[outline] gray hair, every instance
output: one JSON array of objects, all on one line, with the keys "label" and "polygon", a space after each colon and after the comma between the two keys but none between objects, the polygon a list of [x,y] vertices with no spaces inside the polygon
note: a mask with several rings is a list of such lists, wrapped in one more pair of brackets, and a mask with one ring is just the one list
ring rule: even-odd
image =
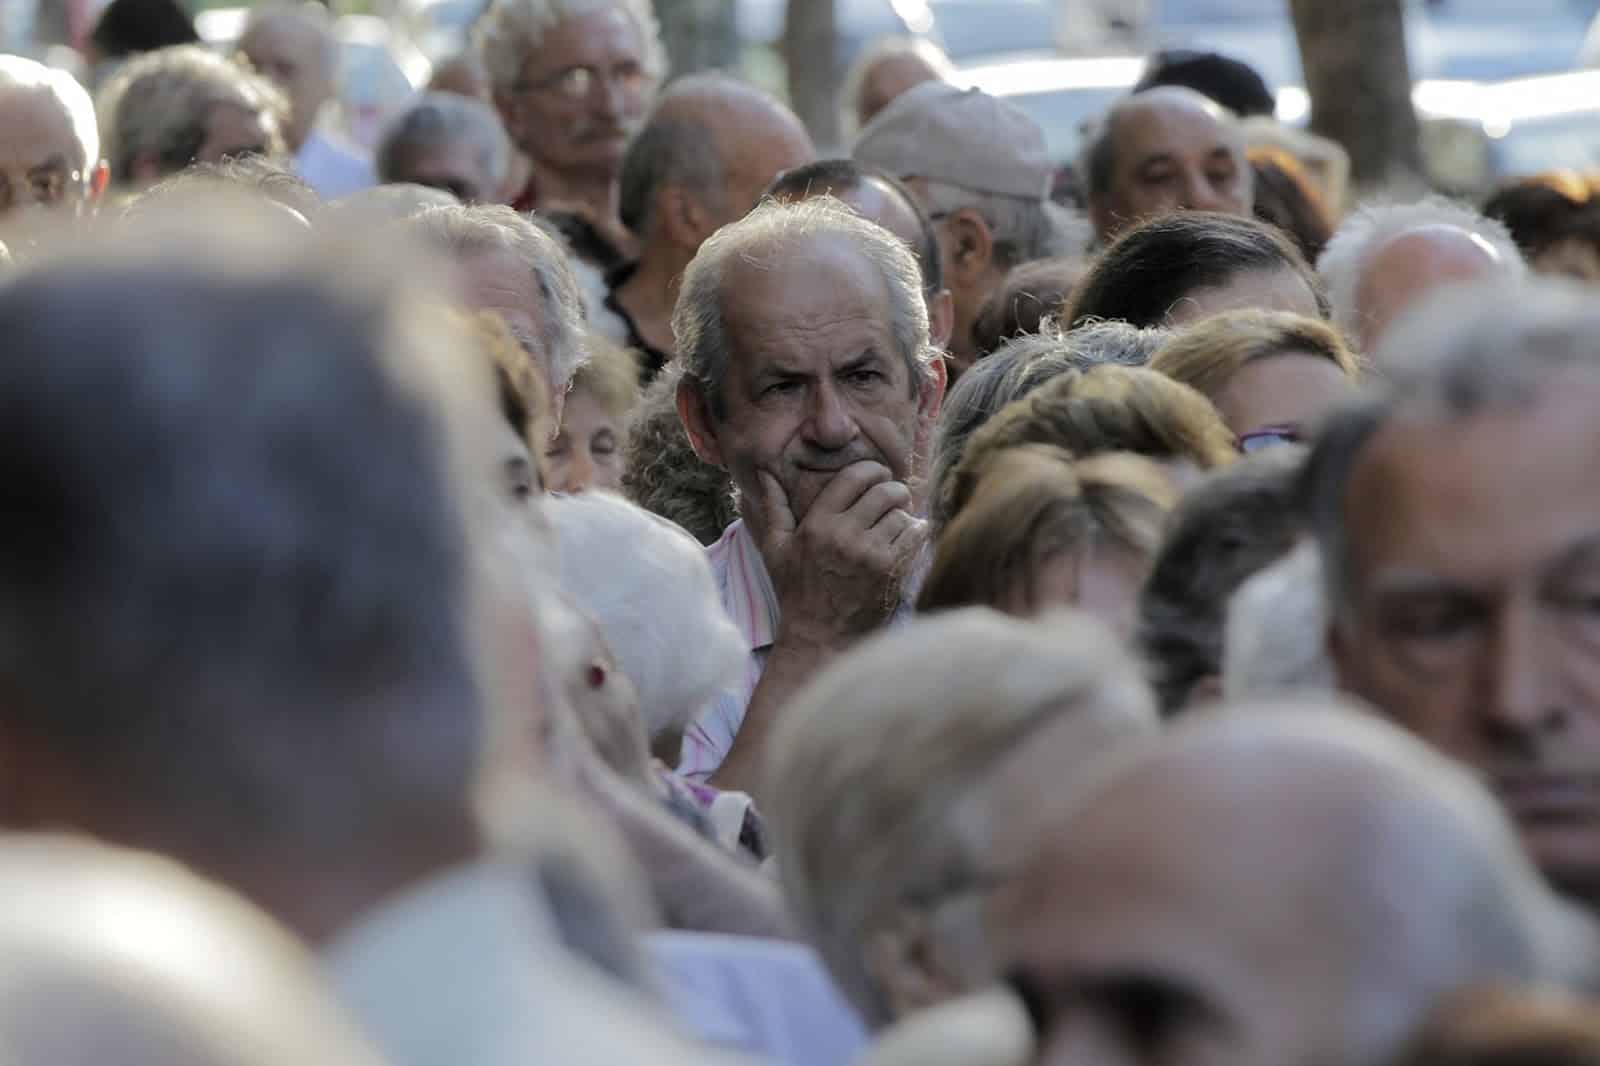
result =
[{"label": "gray hair", "polygon": [[725,178],[725,168],[712,129],[703,122],[687,118],[665,118],[653,115],[629,146],[623,161],[619,178],[619,219],[634,234],[642,236],[649,222],[655,193],[662,187],[672,185],[692,190],[697,197],[709,198],[716,209]]},{"label": "gray hair", "polygon": [[313,0],[272,0],[252,6],[241,41],[241,46],[253,31],[276,19],[289,19],[314,31],[320,53],[317,57],[323,72],[330,78],[337,77],[341,61],[341,46],[327,7]]},{"label": "gray hair", "polygon": [[685,728],[713,698],[738,678],[749,647],[727,615],[700,543],[682,529],[620,498],[601,493],[549,498],[544,508],[560,540],[561,585],[598,624],[623,673],[634,683],[651,740]]},{"label": "gray hair", "polygon": [[500,117],[484,102],[451,93],[425,92],[391,122],[381,137],[374,160],[380,181],[384,184],[409,181],[409,165],[416,156],[452,145],[462,145],[474,153],[477,163],[497,187],[504,184],[510,169],[512,149]]},{"label": "gray hair", "polygon": [[1004,270],[1034,260],[1082,253],[1087,246],[1086,233],[1073,227],[1074,216],[1044,201],[979,191],[952,184],[930,180],[926,182],[928,213],[935,216],[965,209],[973,209],[986,221],[993,235],[995,257]]},{"label": "gray hair", "polygon": [[82,85],[66,71],[51,68],[17,55],[0,54],[0,93],[35,93],[51,95],[67,117],[82,151],[78,165],[84,172],[83,178],[86,183],[100,160],[100,138],[93,101]]},{"label": "gray hair", "polygon": [[935,431],[930,468],[930,516],[936,529],[949,517],[942,512],[943,487],[963,457],[968,439],[1001,409],[1064,373],[1103,364],[1143,366],[1171,336],[1170,330],[1155,328],[1141,329],[1122,322],[1092,322],[1075,330],[1064,331],[1055,323],[1045,325],[1040,332],[1015,338],[976,363],[946,396]]},{"label": "gray hair", "polygon": [[929,379],[929,367],[939,356],[929,341],[928,315],[917,258],[905,243],[862,217],[829,195],[793,203],[765,202],[742,219],[719,230],[704,242],[683,276],[672,322],[686,379],[695,382],[714,414],[721,415],[725,380],[731,353],[724,320],[725,280],[729,262],[735,260],[781,271],[787,253],[796,245],[827,238],[845,239],[878,272],[888,293],[893,339],[909,370],[913,388],[921,389]]},{"label": "gray hair", "polygon": [[645,70],[654,77],[661,77],[667,70],[667,58],[651,0],[494,0],[476,25],[475,39],[493,90],[497,93],[513,91],[531,54],[539,49],[546,34],[566,19],[613,8],[624,11],[641,35]]},{"label": "gray hair", "polygon": [[0,664],[12,726],[49,744],[66,764],[126,786],[125,803],[187,857],[225,855],[239,846],[348,857],[350,841],[445,830],[468,817],[485,722],[472,640],[467,527],[458,508],[455,422],[445,416],[436,334],[419,326],[424,287],[372,254],[277,234],[274,247],[247,245],[239,217],[201,233],[96,246],[93,260],[47,263],[0,290],[0,323],[18,356],[0,366],[0,451],[16,510],[0,537]]},{"label": "gray hair", "polygon": [[274,84],[243,66],[200,45],[180,45],[137,56],[119,69],[101,93],[98,106],[100,131],[113,182],[130,183],[140,159],[154,160],[163,175],[179,171],[194,161],[206,139],[210,109],[219,104],[230,104],[265,116],[269,134],[281,143],[281,128],[289,110],[286,100]]},{"label": "gray hair", "polygon": [[1600,370],[1600,314],[1586,288],[1539,279],[1511,291],[1493,284],[1467,286],[1437,294],[1402,319],[1385,339],[1379,357],[1388,361],[1386,385],[1333,415],[1325,424],[1303,472],[1298,494],[1321,553],[1330,623],[1337,623],[1352,604],[1353,588],[1345,517],[1346,487],[1366,444],[1388,422],[1405,417],[1440,418],[1453,421],[1531,404],[1541,383],[1553,373],[1571,369]]},{"label": "gray hair", "polygon": [[1520,279],[1526,272],[1525,262],[1508,229],[1500,221],[1488,218],[1468,204],[1438,196],[1430,196],[1413,203],[1380,202],[1362,205],[1343,220],[1315,265],[1326,286],[1333,321],[1352,343],[1361,336],[1361,318],[1358,299],[1363,276],[1372,255],[1394,238],[1420,227],[1441,225],[1459,228],[1486,241],[1495,251],[1508,279]]},{"label": "gray hair", "polygon": [[[539,317],[550,385],[558,394],[565,394],[577,369],[588,359],[583,339],[584,311],[579,287],[566,253],[558,237],[504,205],[428,207],[406,221],[420,239],[458,257],[498,251],[510,252],[526,266],[543,306]],[[518,337],[519,342],[531,349],[533,339]]]},{"label": "gray hair", "polygon": [[[865,946],[905,906],[940,908],[974,898],[985,886],[984,844],[1003,811],[995,810],[986,788],[1000,762],[1063,717],[1076,718],[1083,731],[1074,759],[1060,770],[1065,778],[1082,771],[1114,745],[1157,731],[1156,708],[1131,656],[1110,634],[1087,616],[1065,611],[1034,622],[1007,618],[983,607],[944,613],[874,637],[830,666],[790,704],[771,747],[766,776],[778,863],[790,905],[847,996],[873,1025],[889,1020],[888,1003],[864,962]],[[940,927],[945,944],[981,939],[971,909],[958,907],[969,921]]]},{"label": "gray hair", "polygon": [[1225,700],[1262,699],[1300,691],[1332,691],[1337,684],[1326,646],[1327,619],[1324,604],[1320,556],[1314,544],[1305,543],[1245,581],[1227,603],[1223,643],[1223,691]]}]

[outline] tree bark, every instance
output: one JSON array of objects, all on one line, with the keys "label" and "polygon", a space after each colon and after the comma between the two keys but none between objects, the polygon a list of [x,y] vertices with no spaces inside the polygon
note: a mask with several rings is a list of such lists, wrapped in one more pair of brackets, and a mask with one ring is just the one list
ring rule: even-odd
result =
[{"label": "tree bark", "polygon": [[783,47],[790,105],[808,128],[815,142],[824,149],[838,146],[841,138],[836,92],[844,77],[839,65],[836,43],[834,0],[788,0],[786,7]]},{"label": "tree bark", "polygon": [[1312,101],[1311,130],[1338,142],[1350,153],[1352,183],[1359,194],[1385,189],[1412,191],[1422,187],[1423,176],[1418,123],[1411,99],[1411,77],[1405,41],[1403,0],[1290,0],[1307,89]]},{"label": "tree bark", "polygon": [[659,0],[657,11],[673,77],[706,70],[726,70],[736,68],[739,59],[734,0]]}]

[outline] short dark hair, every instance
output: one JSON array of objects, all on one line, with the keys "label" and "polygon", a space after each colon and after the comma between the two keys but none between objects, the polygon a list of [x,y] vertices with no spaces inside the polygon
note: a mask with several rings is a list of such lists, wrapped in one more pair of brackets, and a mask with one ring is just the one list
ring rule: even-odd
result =
[{"label": "short dark hair", "polygon": [[1087,319],[1120,320],[1139,327],[1163,326],[1172,307],[1187,295],[1223,284],[1240,273],[1265,270],[1290,270],[1299,275],[1313,293],[1321,318],[1329,317],[1328,300],[1321,281],[1298,249],[1277,228],[1256,220],[1209,212],[1181,212],[1148,221],[1127,231],[1100,255],[1076,290],[1065,320],[1076,325]]},{"label": "short dark hair", "polygon": [[914,249],[926,292],[933,296],[944,289],[941,257],[932,221],[920,202],[900,180],[879,169],[865,166],[848,157],[814,161],[781,173],[766,190],[765,196],[782,200],[797,200],[816,195],[854,191],[870,180],[885,186],[904,203],[916,219],[920,235],[918,246]]},{"label": "short dark hair", "polygon": [[1245,580],[1289,551],[1305,526],[1296,504],[1297,477],[1305,455],[1299,447],[1281,446],[1248,456],[1212,474],[1185,495],[1172,517],[1140,598],[1137,639],[1147,660],[1162,712],[1168,716],[1181,711],[1194,685],[1208,675],[1221,675],[1224,627],[1229,599]]},{"label": "short dark hair", "polygon": [[1249,150],[1247,156],[1255,177],[1254,215],[1257,219],[1277,227],[1292,239],[1308,263],[1316,263],[1334,232],[1334,222],[1323,198],[1303,166],[1294,156],[1279,148],[1263,147]]},{"label": "short dark hair", "polygon": [[702,122],[679,118],[663,118],[658,116],[651,119],[633,140],[625,154],[619,176],[619,219],[630,232],[641,236],[649,222],[656,190],[668,184],[694,189],[702,197],[720,197],[724,178],[724,167],[712,129]]},{"label": "short dark hair", "polygon": [[465,532],[454,506],[442,416],[390,366],[396,295],[369,292],[329,268],[248,264],[226,272],[189,248],[165,258],[50,266],[0,289],[0,324],[15,357],[0,362],[0,474],[9,513],[0,537],[0,716],[90,779],[115,781],[142,817],[157,818],[173,846],[344,849],[361,836],[462,817],[483,737],[468,631]]},{"label": "short dark hair", "polygon": [[1173,49],[1156,52],[1148,61],[1146,70],[1132,90],[1136,93],[1163,86],[1190,88],[1241,117],[1272,116],[1276,113],[1276,98],[1261,75],[1250,64],[1213,52]]},{"label": "short dark hair", "polygon": [[1500,187],[1485,203],[1483,214],[1504,223],[1524,255],[1531,257],[1564,240],[1578,240],[1600,250],[1600,177],[1569,171],[1556,171],[1516,180]]}]

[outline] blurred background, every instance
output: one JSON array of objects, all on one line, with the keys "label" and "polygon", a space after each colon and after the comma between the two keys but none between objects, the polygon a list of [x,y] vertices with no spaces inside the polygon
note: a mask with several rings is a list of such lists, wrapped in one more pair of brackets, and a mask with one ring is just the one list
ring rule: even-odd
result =
[{"label": "blurred background", "polygon": [[[823,147],[845,145],[838,96],[853,58],[887,35],[925,38],[943,49],[959,68],[956,80],[1014,100],[1042,124],[1065,173],[1070,171],[1085,125],[1138,79],[1148,55],[1163,48],[1211,50],[1245,61],[1260,72],[1276,95],[1278,120],[1334,137],[1351,152],[1356,190],[1424,185],[1474,198],[1506,178],[1560,167],[1589,168],[1600,162],[1600,0],[656,0],[675,75],[708,68],[731,69],[787,97]],[[330,118],[352,139],[370,147],[380,126],[429,77],[432,67],[462,50],[486,0],[330,0],[344,47],[341,105]],[[107,0],[0,0],[0,48],[72,68],[92,85],[105,76],[87,37]],[[159,0],[183,5],[202,39],[221,50],[232,46],[248,10],[225,0]]]}]

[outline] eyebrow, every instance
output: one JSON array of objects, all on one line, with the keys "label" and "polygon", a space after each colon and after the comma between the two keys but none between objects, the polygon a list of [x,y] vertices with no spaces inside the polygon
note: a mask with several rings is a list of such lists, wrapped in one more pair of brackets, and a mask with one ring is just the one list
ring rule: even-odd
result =
[{"label": "eyebrow", "polygon": [[31,168],[28,173],[33,174],[43,172],[69,169],[69,164],[64,156],[58,153]]},{"label": "eyebrow", "polygon": [[845,374],[855,371],[869,368],[882,361],[880,353],[876,347],[871,347],[836,368],[834,374]]},{"label": "eyebrow", "polygon": [[1475,591],[1472,587],[1459,581],[1423,571],[1406,568],[1381,572],[1372,579],[1371,586],[1374,593],[1384,597],[1430,595],[1472,595]]}]

